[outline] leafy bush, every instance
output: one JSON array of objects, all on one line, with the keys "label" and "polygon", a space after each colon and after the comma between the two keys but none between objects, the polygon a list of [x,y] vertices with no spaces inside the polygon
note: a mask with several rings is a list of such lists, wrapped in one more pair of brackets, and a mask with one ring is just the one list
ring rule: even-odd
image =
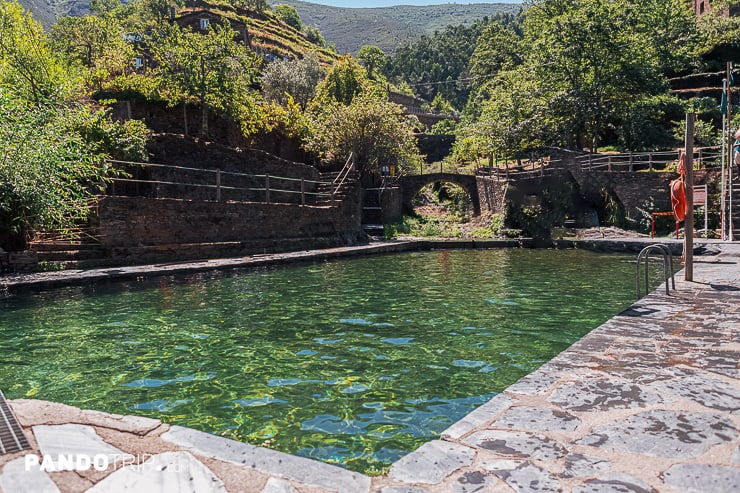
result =
[{"label": "leafy bush", "polygon": [[[23,248],[33,231],[40,228],[67,228],[86,218],[91,211],[91,199],[100,189],[111,169],[102,165],[108,146],[113,146],[126,130],[117,135],[118,127],[99,113],[91,113],[87,108],[76,106],[29,105],[0,90],[0,238],[4,249]],[[101,140],[92,140],[95,135]]]}]

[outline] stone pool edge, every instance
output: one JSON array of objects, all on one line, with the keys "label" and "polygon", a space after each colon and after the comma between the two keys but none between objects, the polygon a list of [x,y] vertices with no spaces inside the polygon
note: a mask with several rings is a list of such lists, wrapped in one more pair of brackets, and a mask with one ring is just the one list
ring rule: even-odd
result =
[{"label": "stone pool edge", "polygon": [[[543,246],[530,238],[502,240],[444,239],[411,239],[384,241],[361,245],[235,257],[123,266],[0,275],[0,299],[19,293],[122,280],[142,280],[146,278],[245,269],[251,269],[371,255],[449,249],[537,248]],[[612,253],[636,253],[649,244],[659,243],[670,246],[675,255],[681,253],[682,241],[668,239],[652,240],[644,237],[628,238],[573,240],[556,240],[546,248],[567,249],[573,248]],[[716,254],[717,241],[695,239],[695,252],[705,254]]]},{"label": "stone pool edge", "polygon": [[[131,454],[145,453],[204,465],[203,476],[211,481],[212,491],[281,492],[315,493],[324,491],[401,493],[490,491],[510,492],[536,480],[543,491],[596,491],[595,487],[631,486],[634,491],[730,491],[740,489],[740,385],[736,369],[732,376],[711,370],[699,373],[686,355],[673,354],[674,361],[620,362],[617,341],[626,342],[631,355],[649,359],[661,343],[668,347],[680,313],[697,312],[696,300],[705,297],[707,302],[698,308],[707,311],[715,305],[740,325],[740,301],[740,269],[737,263],[740,247],[722,245],[720,257],[704,259],[696,273],[699,283],[678,282],[678,292],[668,298],[656,291],[593,331],[539,369],[527,375],[447,429],[439,440],[429,442],[395,463],[388,476],[370,477],[331,465],[139,417],[110,415],[42,401],[18,400],[10,401],[37,453],[41,450],[35,434],[50,431],[42,427],[88,426],[107,443]],[[624,449],[624,444],[610,445],[602,455],[593,443],[579,443],[571,437],[576,430],[586,438],[605,425],[598,415],[608,415],[629,419],[651,413],[665,417],[677,405],[686,416],[714,416],[714,426],[724,426],[731,440],[710,444],[696,457],[665,458]],[[21,473],[24,483],[18,483],[18,462],[24,453],[0,457],[0,487],[6,491],[43,491],[52,486],[59,491],[94,491],[99,482],[101,492],[133,480],[119,471],[109,474],[55,472],[53,485],[48,475],[34,476],[38,489],[29,488],[27,473]],[[624,408],[604,410],[560,408],[553,397],[556,384],[574,384],[587,380],[617,382],[617,394],[626,392]],[[712,338],[688,337],[690,345],[712,347],[715,353],[730,352],[736,362],[740,344],[727,321],[713,320],[700,310],[691,330],[701,329],[730,335]],[[717,383],[729,386],[728,401],[709,407],[673,389],[661,388],[675,367],[695,385],[704,383],[712,393]],[[723,489],[696,489],[696,476]],[[528,429],[520,423],[534,417],[540,421]],[[516,427],[510,412],[524,410]],[[536,442],[535,449],[524,449],[521,440]],[[611,363],[623,373],[603,370]],[[24,486],[21,490],[6,489],[14,484]],[[631,365],[635,375],[624,374]],[[376,250],[359,254],[389,252]]]}]

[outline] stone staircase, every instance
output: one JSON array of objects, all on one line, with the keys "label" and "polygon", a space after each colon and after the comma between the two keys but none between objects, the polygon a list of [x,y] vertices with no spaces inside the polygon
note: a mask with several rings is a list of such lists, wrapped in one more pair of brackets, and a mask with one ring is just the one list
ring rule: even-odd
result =
[{"label": "stone staircase", "polygon": [[317,195],[314,204],[319,206],[324,205],[336,205],[343,200],[353,194],[358,180],[357,172],[351,172],[344,181],[339,184],[334,183],[340,172],[325,172],[320,175],[320,179],[321,183],[317,186],[316,193],[322,195]]},{"label": "stone staircase", "polygon": [[29,245],[29,249],[37,253],[39,263],[53,264],[57,267],[66,269],[82,267],[93,264],[106,258],[105,251],[95,233],[95,229],[77,229],[63,233],[51,231],[37,233]]},{"label": "stone staircase", "polygon": [[363,230],[370,239],[376,241],[381,241],[385,238],[382,217],[382,210],[380,200],[380,188],[363,188],[362,226]]}]

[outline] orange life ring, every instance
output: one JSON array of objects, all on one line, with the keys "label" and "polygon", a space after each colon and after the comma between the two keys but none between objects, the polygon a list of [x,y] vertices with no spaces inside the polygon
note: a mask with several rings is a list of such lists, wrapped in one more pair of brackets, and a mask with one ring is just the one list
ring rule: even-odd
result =
[{"label": "orange life ring", "polygon": [[670,191],[672,208],[674,217],[677,222],[685,221],[684,220],[688,212],[688,208],[685,199],[685,191],[684,184],[682,179],[676,179],[670,182]]}]

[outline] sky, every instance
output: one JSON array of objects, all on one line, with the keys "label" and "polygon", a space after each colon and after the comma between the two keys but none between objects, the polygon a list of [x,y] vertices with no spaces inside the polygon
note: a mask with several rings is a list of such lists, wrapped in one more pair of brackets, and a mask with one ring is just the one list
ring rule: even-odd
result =
[{"label": "sky", "polygon": [[365,8],[384,7],[400,5],[415,5],[419,6],[455,3],[459,4],[482,3],[500,3],[517,4],[522,3],[522,0],[430,0],[305,0],[311,3],[340,7],[357,8]]}]

